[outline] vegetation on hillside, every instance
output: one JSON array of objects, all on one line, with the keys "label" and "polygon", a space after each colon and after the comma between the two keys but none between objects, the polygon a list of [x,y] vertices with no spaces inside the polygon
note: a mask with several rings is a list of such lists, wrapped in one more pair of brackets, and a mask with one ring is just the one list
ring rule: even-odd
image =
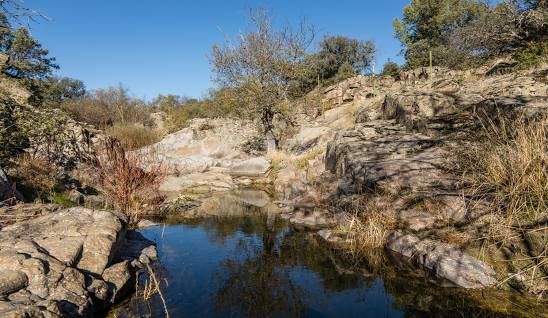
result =
[{"label": "vegetation on hillside", "polygon": [[[547,52],[544,44],[548,39],[548,8],[545,1],[525,0],[513,0],[497,2],[493,7],[482,1],[472,0],[412,0],[410,4],[404,8],[403,19],[395,19],[394,24],[396,36],[401,42],[404,47],[404,53],[407,68],[425,67],[429,65],[429,56],[431,51],[434,65],[445,66],[452,68],[468,68],[482,63],[491,58],[503,55],[514,54],[527,50],[534,56],[543,57],[545,63]],[[530,50],[534,46],[538,50]]]}]

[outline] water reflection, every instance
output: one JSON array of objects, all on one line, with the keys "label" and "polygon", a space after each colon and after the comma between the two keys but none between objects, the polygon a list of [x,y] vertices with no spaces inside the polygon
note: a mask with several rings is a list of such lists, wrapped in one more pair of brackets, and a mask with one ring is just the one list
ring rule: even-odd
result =
[{"label": "water reflection", "polygon": [[[383,251],[374,251],[357,264],[341,257],[320,244],[312,235],[294,232],[272,214],[264,214],[253,208],[249,208],[241,215],[233,215],[227,218],[217,216],[165,227],[143,230],[145,236],[156,241],[168,284],[164,289],[171,317],[506,317],[541,317],[546,314],[542,306],[532,307],[522,301],[523,297],[496,292],[474,292],[435,287],[428,276],[402,266],[396,267]],[[141,299],[132,299],[126,306],[117,312],[118,317],[135,315],[153,317],[163,317],[163,309],[154,302],[145,306]]]}]

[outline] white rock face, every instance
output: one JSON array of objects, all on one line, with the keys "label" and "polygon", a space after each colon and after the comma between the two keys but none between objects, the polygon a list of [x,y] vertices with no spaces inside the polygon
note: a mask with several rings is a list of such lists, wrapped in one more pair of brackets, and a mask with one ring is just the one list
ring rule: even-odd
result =
[{"label": "white rock face", "polygon": [[256,126],[252,122],[240,120],[222,119],[196,119],[191,122],[190,126],[167,136],[154,146],[158,149],[161,158],[166,161],[170,174],[159,188],[161,192],[170,196],[183,192],[202,193],[206,192],[229,191],[235,189],[236,185],[248,180],[241,180],[242,177],[253,178],[264,177],[270,168],[270,164],[264,157],[253,157],[245,153],[240,149],[241,145],[257,134]]}]

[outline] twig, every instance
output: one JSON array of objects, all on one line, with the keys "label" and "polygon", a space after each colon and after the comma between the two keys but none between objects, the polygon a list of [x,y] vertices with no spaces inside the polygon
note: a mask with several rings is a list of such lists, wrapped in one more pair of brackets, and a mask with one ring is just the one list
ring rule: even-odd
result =
[{"label": "twig", "polygon": [[164,310],[166,317],[167,318],[169,318],[169,313],[168,311],[166,302],[164,297],[161,291],[159,282],[158,281],[153,271],[149,265],[150,264],[145,264],[149,273],[150,276],[154,282],[156,286],[156,288],[163,304]]}]

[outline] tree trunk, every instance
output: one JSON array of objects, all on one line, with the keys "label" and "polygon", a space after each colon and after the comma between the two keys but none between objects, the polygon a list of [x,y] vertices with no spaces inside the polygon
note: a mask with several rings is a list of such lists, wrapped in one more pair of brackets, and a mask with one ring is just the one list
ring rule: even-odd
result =
[{"label": "tree trunk", "polygon": [[262,112],[261,119],[265,135],[265,141],[267,152],[275,151],[278,147],[278,142],[275,137],[273,131],[274,127],[273,126],[273,120],[274,114],[271,107],[265,107]]}]

